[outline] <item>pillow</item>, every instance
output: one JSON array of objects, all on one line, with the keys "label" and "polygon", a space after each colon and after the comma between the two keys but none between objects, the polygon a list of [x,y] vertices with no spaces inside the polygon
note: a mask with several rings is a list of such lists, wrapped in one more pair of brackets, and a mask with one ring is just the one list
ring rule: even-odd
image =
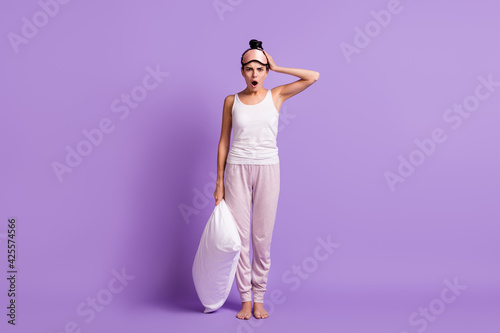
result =
[{"label": "pillow", "polygon": [[227,299],[235,277],[236,270],[240,255],[241,246],[241,242],[236,223],[224,199],[222,199],[213,211],[204,229],[194,261],[192,269],[193,281],[199,298],[201,302],[205,307],[204,313],[214,312],[221,307]]}]

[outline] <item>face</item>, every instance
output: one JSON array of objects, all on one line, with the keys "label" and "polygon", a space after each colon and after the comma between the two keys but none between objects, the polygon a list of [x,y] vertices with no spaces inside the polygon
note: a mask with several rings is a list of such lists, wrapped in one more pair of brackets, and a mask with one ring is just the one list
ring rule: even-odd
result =
[{"label": "face", "polygon": [[[250,90],[257,90],[262,87],[264,81],[268,74],[268,69],[264,66],[257,62],[253,61],[246,65],[244,67],[241,71],[243,76],[245,79],[247,86]],[[256,82],[256,84],[252,83]]]}]

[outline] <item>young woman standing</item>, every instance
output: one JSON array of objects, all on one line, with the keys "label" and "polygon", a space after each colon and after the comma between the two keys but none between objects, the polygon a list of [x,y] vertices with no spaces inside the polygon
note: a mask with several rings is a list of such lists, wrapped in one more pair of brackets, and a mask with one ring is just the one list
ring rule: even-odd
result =
[{"label": "young woman standing", "polygon": [[[241,250],[235,278],[243,307],[236,317],[240,319],[250,319],[252,312],[252,291],[254,304],[253,311],[255,318],[262,319],[269,316],[263,305],[263,298],[266,291],[268,273],[271,265],[270,253],[272,236],[277,209],[280,186],[280,164],[276,142],[278,130],[279,111],[283,102],[304,90],[318,80],[319,73],[311,70],[280,67],[262,47],[262,42],[252,39],[249,48],[241,56],[241,72],[247,87],[238,93],[226,97],[224,102],[221,135],[218,147],[216,188],[214,195],[216,206],[224,198],[236,222],[241,240]],[[300,77],[297,81],[266,90],[262,85],[270,70],[280,73],[288,74]],[[253,261],[250,261],[250,238],[252,239]],[[233,130],[233,141],[230,149],[231,130]]]}]

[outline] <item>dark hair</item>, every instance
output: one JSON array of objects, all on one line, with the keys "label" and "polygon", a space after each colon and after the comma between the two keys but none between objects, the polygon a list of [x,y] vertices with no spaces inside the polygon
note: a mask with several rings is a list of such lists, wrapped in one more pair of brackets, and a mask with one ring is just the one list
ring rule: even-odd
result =
[{"label": "dark hair", "polygon": [[[255,49],[264,50],[262,46],[262,41],[259,41],[255,39],[253,39],[249,41],[250,48],[248,49],[244,52],[243,53],[241,57],[241,69],[243,69],[246,64],[243,63],[243,58],[246,52],[247,52],[250,50]],[[269,62],[266,64],[262,64],[260,61],[254,60],[251,61],[256,61],[260,63],[265,66],[268,70],[270,68],[269,63]]]}]

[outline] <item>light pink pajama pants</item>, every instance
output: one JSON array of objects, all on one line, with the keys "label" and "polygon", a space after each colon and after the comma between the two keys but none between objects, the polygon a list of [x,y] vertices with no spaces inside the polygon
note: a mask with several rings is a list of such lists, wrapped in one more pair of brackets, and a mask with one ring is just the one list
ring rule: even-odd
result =
[{"label": "light pink pajama pants", "polygon": [[[271,264],[270,254],[271,250],[271,242],[277,210],[280,187],[280,164],[264,165],[238,164],[226,163],[226,167],[224,183],[224,198],[230,211],[235,219],[241,240],[241,250],[235,278],[242,302],[252,301],[251,291],[253,291],[253,302],[263,303],[263,298],[266,291],[268,274]],[[253,260],[251,265],[250,258],[250,238],[252,236]],[[252,204],[252,233],[250,229],[250,224],[251,202]]]}]

